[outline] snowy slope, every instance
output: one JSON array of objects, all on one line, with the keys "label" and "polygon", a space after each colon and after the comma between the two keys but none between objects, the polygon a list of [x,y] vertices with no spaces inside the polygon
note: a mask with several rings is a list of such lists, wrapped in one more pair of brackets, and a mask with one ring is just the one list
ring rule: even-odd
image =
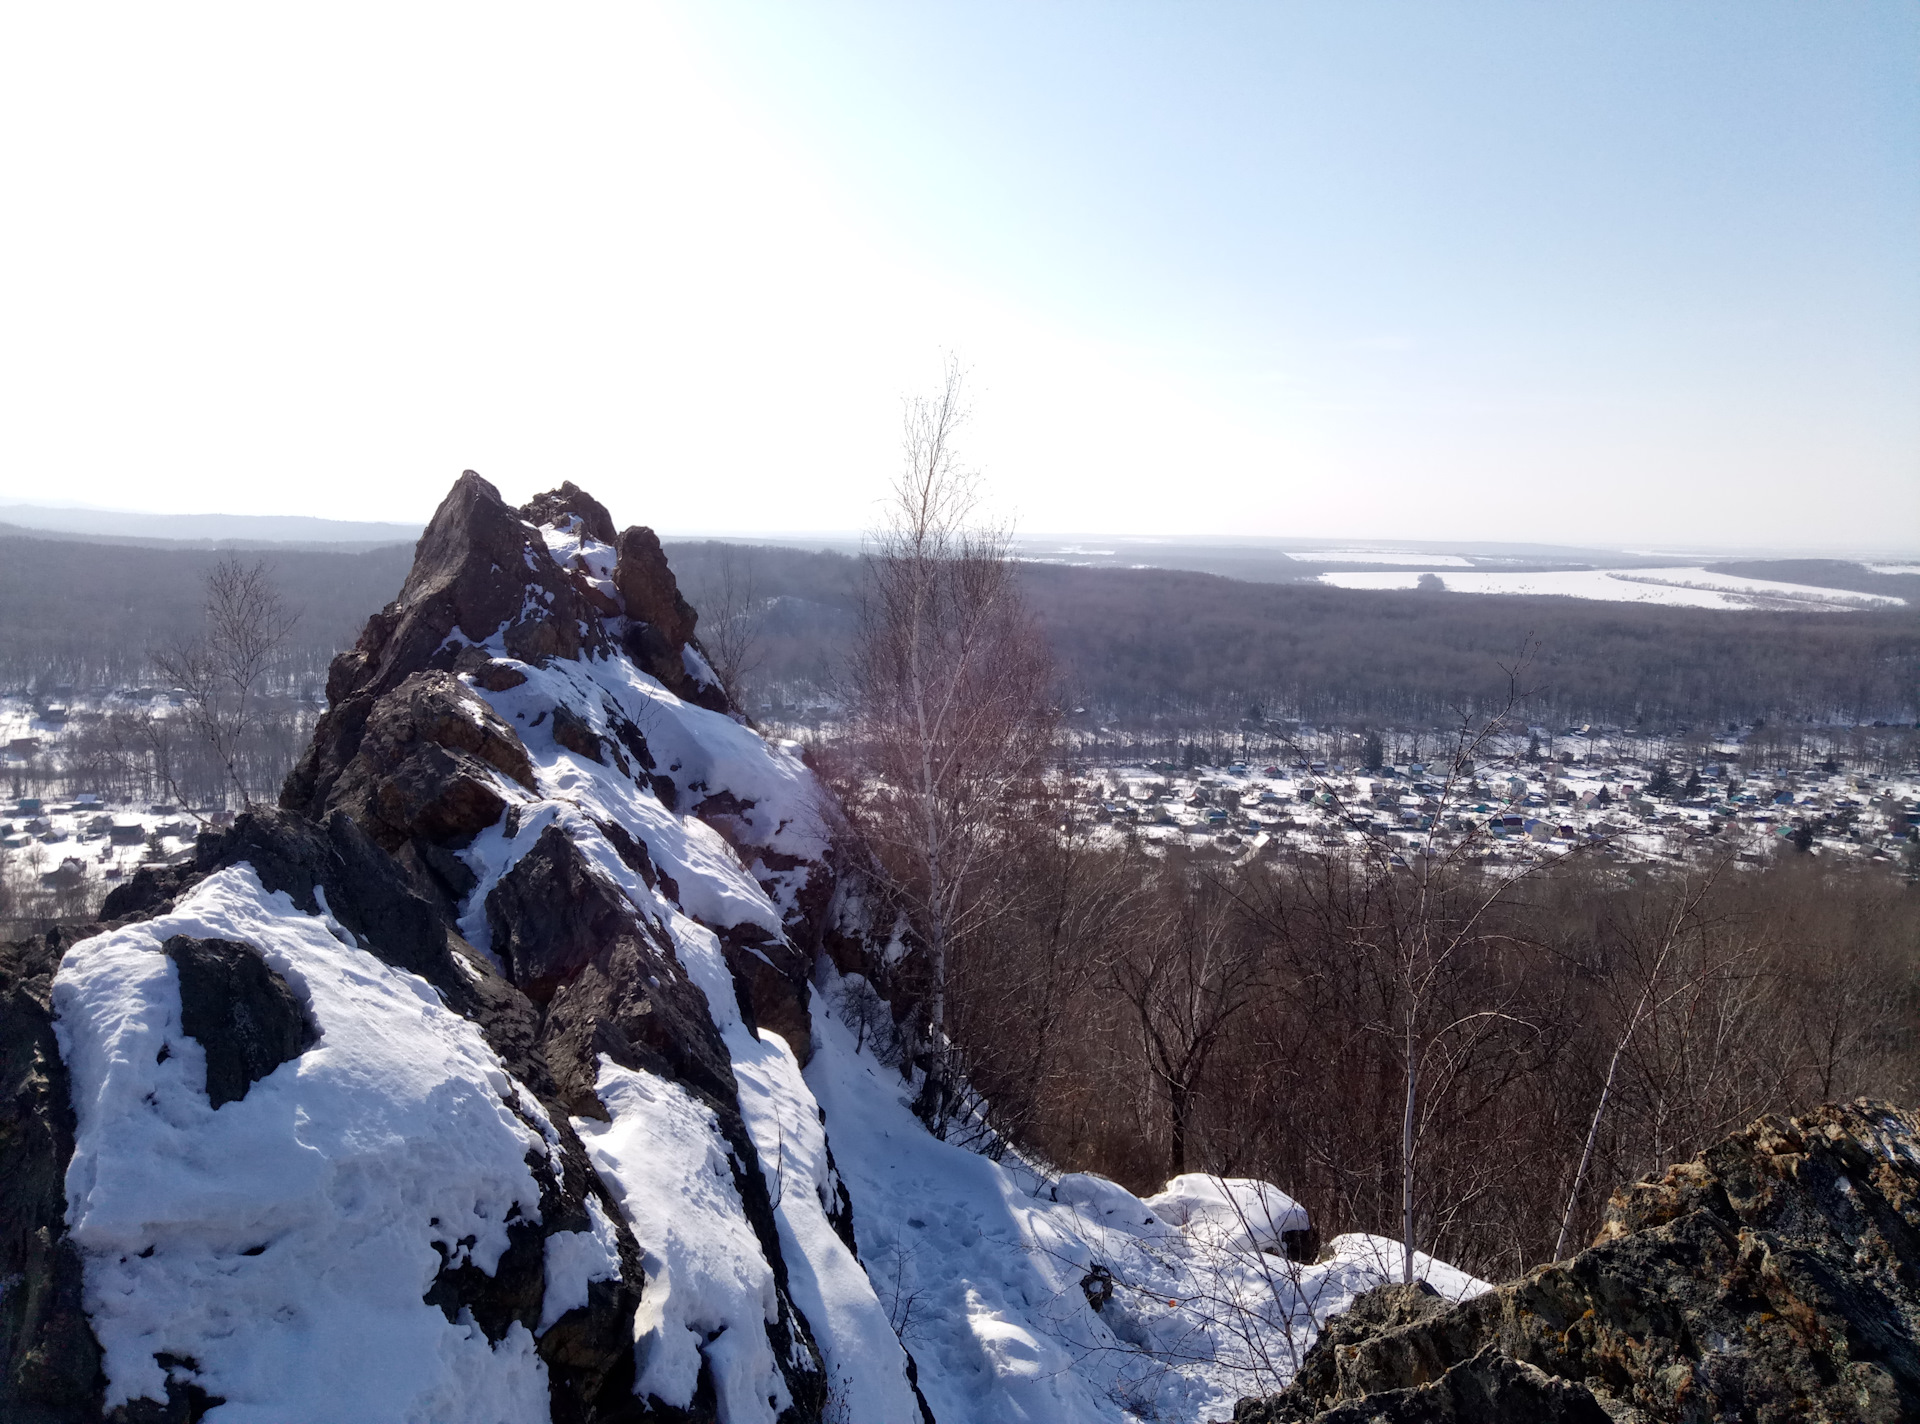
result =
[{"label": "snowy slope", "polygon": [[[1268,1184],[1190,1176],[1145,1201],[1106,1179],[1079,1174],[1052,1180],[1010,1157],[1002,1164],[933,1137],[909,1108],[916,1086],[862,1045],[849,999],[859,981],[829,976],[815,1002],[816,1050],[805,1076],[824,1112],[837,1163],[853,1197],[861,1257],[883,1303],[918,1363],[920,1384],[940,1424],[999,1424],[1003,1421],[1103,1424],[1139,1419],[1201,1421],[1230,1415],[1236,1398],[1283,1385],[1326,1317],[1399,1272],[1399,1247],[1371,1237],[1337,1237],[1324,1263],[1303,1266],[1259,1249],[1306,1221],[1298,1206]],[[1486,1290],[1486,1284],[1418,1254],[1415,1271],[1454,1299]],[[1099,1267],[1111,1277],[1112,1297],[1095,1312],[1085,1284]]]},{"label": "snowy slope", "polygon": [[[501,775],[498,790],[519,815],[480,836],[462,855],[481,878],[461,927],[471,942],[488,944],[484,908],[487,894],[551,820],[560,819],[573,837],[615,881],[638,877],[614,872],[620,858],[594,823],[617,823],[647,846],[653,865],[669,874],[679,891],[678,908],[713,927],[750,923],[776,936],[783,931],[783,913],[806,882],[808,870],[771,871],[757,861],[765,885],[712,825],[663,802],[638,765],[593,759],[556,741],[552,708],[563,705],[610,748],[619,746],[614,728],[621,719],[641,730],[660,773],[672,779],[689,806],[723,791],[753,808],[727,820],[735,839],[747,848],[810,861],[825,855],[826,845],[819,792],[793,751],[769,744],[727,716],[685,703],[623,659],[554,663],[545,668],[516,662],[495,648],[498,661],[527,680],[500,693],[475,689],[525,744],[537,779],[534,793]],[[662,899],[644,888],[635,899],[644,910],[665,909]]]},{"label": "snowy slope", "polygon": [[[461,927],[476,944],[486,945],[485,896],[550,821],[560,821],[600,875],[666,928],[690,977],[702,990],[738,1077],[741,1110],[770,1183],[793,1295],[822,1351],[836,1396],[853,1419],[881,1424],[919,1419],[902,1351],[864,1273],[829,1221],[835,1189],[818,1108],[787,1045],[771,1032],[755,1036],[741,1020],[733,983],[711,928],[747,924],[779,937],[810,868],[768,869],[756,851],[816,863],[827,851],[824,795],[791,747],[770,744],[733,718],[685,702],[623,658],[529,666],[487,649],[526,681],[502,692],[477,691],[527,746],[537,785],[532,793],[501,776],[500,791],[519,815],[513,836],[504,823],[481,835],[463,855],[480,877]],[[726,1171],[714,1172],[727,1150],[711,1120],[685,1093],[660,1078],[603,1064],[599,1094],[613,1121],[575,1123],[604,1178],[615,1184],[648,1257],[650,1299],[645,1326],[661,1344],[650,1356],[640,1390],[682,1405],[690,1398],[702,1333],[768,1308],[772,1268],[759,1254]],[[781,1402],[761,1335],[715,1370],[726,1419],[772,1420]],[[562,704],[609,747],[618,745],[621,720],[640,729],[658,772],[675,782],[675,806],[666,805],[640,767],[593,759],[554,740],[551,710]],[[677,900],[626,865],[600,827],[615,821],[646,846],[652,864],[670,876]],[[703,820],[679,809],[724,794],[737,809],[726,816],[734,845]],[[558,552],[578,551],[563,532],[546,529],[546,543]],[[690,1196],[670,1191],[675,1175],[700,1184]]]}]

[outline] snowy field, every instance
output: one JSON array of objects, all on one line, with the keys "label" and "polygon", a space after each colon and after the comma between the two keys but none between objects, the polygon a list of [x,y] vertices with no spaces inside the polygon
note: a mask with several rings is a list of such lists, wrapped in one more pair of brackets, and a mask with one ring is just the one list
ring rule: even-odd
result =
[{"label": "snowy field", "polygon": [[1319,582],[1348,589],[1415,589],[1424,577],[1437,577],[1450,593],[1565,596],[1586,599],[1727,610],[1832,611],[1873,607],[1902,607],[1906,601],[1893,596],[1743,577],[1697,566],[1668,568],[1562,570],[1534,572],[1475,570],[1428,575],[1400,570],[1333,572],[1320,575]]}]

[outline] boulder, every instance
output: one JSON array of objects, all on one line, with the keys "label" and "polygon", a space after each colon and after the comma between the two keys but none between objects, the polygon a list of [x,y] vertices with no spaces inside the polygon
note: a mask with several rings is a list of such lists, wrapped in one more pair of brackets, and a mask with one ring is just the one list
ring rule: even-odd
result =
[{"label": "boulder", "polygon": [[1614,1193],[1602,1231],[1589,1249],[1455,1306],[1403,1285],[1376,1290],[1323,1330],[1285,1394],[1240,1402],[1235,1424],[1299,1424],[1303,1421],[1548,1418],[1683,1421],[1715,1419],[1881,1424],[1920,1417],[1920,1117],[1883,1102],[1825,1105],[1801,1117],[1766,1117],[1687,1162]]},{"label": "boulder", "polygon": [[164,951],[174,963],[180,986],[182,1031],[202,1045],[206,1060],[206,1091],[213,1108],[244,1098],[250,1086],[304,1051],[318,1039],[299,1002],[283,978],[250,946],[230,941],[174,935],[165,942]]},{"label": "boulder", "polygon": [[621,645],[634,662],[684,700],[715,711],[733,711],[718,683],[700,680],[688,671],[688,649],[704,663],[704,654],[695,636],[696,612],[681,593],[656,535],[650,528],[635,526],[620,532],[615,581],[629,623]]},{"label": "boulder", "polygon": [[633,525],[620,533],[616,546],[618,557],[614,580],[629,619],[651,625],[660,633],[665,645],[677,649],[693,640],[697,614],[681,593],[656,534],[648,527]]},{"label": "boulder", "polygon": [[502,961],[508,977],[537,1003],[544,1003],[618,937],[638,930],[632,906],[601,878],[593,874],[573,840],[558,825],[550,824],[488,894],[486,905],[493,951]]}]

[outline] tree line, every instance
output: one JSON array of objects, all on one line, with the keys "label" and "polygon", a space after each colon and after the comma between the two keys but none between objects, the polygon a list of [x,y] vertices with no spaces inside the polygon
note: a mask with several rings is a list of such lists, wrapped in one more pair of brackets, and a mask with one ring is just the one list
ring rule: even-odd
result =
[{"label": "tree line", "polygon": [[[1920,608],[1817,613],[1704,610],[1559,598],[1340,589],[1308,583],[1255,583],[1175,570],[1089,568],[1023,563],[1015,566],[1026,603],[1054,653],[1067,706],[1084,708],[1086,722],[1134,730],[1233,728],[1269,720],[1422,727],[1447,724],[1487,695],[1489,670],[1534,648],[1535,714],[1545,720],[1670,728],[1696,723],[1920,721]],[[730,611],[730,626],[751,625],[760,650],[743,696],[756,715],[783,722],[844,704],[867,560],[841,553],[702,542],[666,546],[693,595],[710,589],[721,561],[753,570],[754,605]]]},{"label": "tree line", "polygon": [[[1486,1276],[1508,1276],[1591,1240],[1611,1188],[1690,1154],[1760,1114],[1862,1093],[1913,1102],[1920,1029],[1920,901],[1886,874],[1792,855],[1761,869],[1712,865],[1633,871],[1602,861],[1568,867],[1502,894],[1481,876],[1463,877],[1423,903],[1413,875],[1331,854],[1247,865],[1054,843],[1013,861],[998,930],[949,952],[947,1029],[987,1128],[1062,1170],[1096,1170],[1144,1193],[1181,1170],[1275,1181],[1307,1205],[1321,1229],[1402,1236],[1409,1175],[1415,1245]],[[1445,964],[1425,981],[1407,972],[1406,943],[1437,930],[1451,941]],[[1408,1140],[1408,1068],[1422,1075]],[[1424,1026],[1410,1038],[1405,1027],[1417,992]]]},{"label": "tree line", "polygon": [[274,673],[283,690],[317,693],[324,685],[327,664],[338,650],[352,645],[367,617],[396,594],[412,562],[412,546],[400,545],[358,553],[280,549],[269,553],[101,544],[6,536],[0,545],[0,689],[61,700],[70,692],[95,692],[121,687],[153,686],[163,681],[151,655],[199,638],[205,625],[206,577],[224,562],[267,563],[275,586],[287,605],[301,612]]}]

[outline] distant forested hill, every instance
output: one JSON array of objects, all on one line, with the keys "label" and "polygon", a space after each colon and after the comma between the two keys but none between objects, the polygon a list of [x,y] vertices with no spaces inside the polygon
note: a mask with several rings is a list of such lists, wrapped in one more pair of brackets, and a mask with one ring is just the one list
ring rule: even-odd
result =
[{"label": "distant forested hill", "polygon": [[1505,694],[1503,668],[1532,652],[1524,677],[1543,712],[1571,720],[1621,723],[1776,717],[1913,720],[1920,715],[1920,614],[1911,609],[1841,613],[1736,612],[1580,600],[1435,592],[1352,591],[1311,584],[1254,584],[1160,570],[1109,571],[1033,566],[1027,586],[1081,698],[1123,717],[1145,717],[1187,705],[1226,715],[1255,701],[1314,720],[1428,723],[1449,721],[1452,710]]},{"label": "distant forested hill", "polygon": [[[152,680],[148,652],[199,632],[205,571],[225,555],[219,550],[90,543],[37,537],[0,537],[0,685],[10,689],[44,685],[113,686]],[[297,678],[323,684],[326,664],[337,649],[352,644],[367,616],[395,595],[412,561],[412,545],[397,545],[360,553],[302,550],[238,550],[232,555],[248,562],[263,558],[271,567],[287,602],[301,611],[289,670]]]},{"label": "distant forested hill", "polygon": [[[1532,649],[1526,677],[1543,715],[1621,723],[1809,716],[1913,721],[1920,716],[1920,609],[1824,613],[1733,612],[1545,597],[1347,590],[1310,583],[1251,582],[1176,570],[1092,568],[1036,563],[1023,566],[1030,601],[1050,635],[1074,701],[1118,722],[1174,718],[1232,724],[1258,703],[1264,712],[1333,722],[1446,723],[1455,709],[1505,694],[1504,673]],[[709,543],[666,546],[697,607],[724,557],[747,563],[764,610],[759,688],[763,698],[782,684],[825,683],[843,654],[857,615],[858,561],[844,554]],[[1908,593],[1908,580],[1877,578],[1854,568],[1870,591]],[[1785,578],[1795,571],[1771,564],[1753,576]]]},{"label": "distant forested hill", "polygon": [[[1526,677],[1543,715],[1626,724],[1791,717],[1913,721],[1920,716],[1920,609],[1827,613],[1730,612],[1549,598],[1345,590],[1307,583],[1254,583],[1194,572],[1027,564],[1023,570],[1029,597],[1055,648],[1073,701],[1115,721],[1196,720],[1232,724],[1252,710],[1323,721],[1434,724],[1506,690],[1502,670],[1533,649]],[[198,628],[202,576],[218,551],[0,537],[0,687],[117,685],[151,680],[146,653]],[[847,553],[676,540],[665,549],[709,636],[730,605],[750,609],[759,647],[750,689],[760,712],[782,715],[796,702],[831,693],[858,617],[859,560]],[[400,545],[360,553],[293,550],[241,554],[268,559],[289,602],[302,609],[292,669],[318,687],[331,653],[352,642],[365,618],[397,593],[413,551]],[[1770,566],[1758,576],[1839,572]]]}]

